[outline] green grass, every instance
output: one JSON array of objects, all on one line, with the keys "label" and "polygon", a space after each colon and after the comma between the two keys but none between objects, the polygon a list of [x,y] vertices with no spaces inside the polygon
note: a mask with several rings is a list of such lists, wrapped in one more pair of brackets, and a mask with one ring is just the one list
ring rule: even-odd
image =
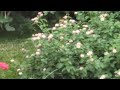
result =
[{"label": "green grass", "polygon": [[[26,52],[22,51],[21,49],[24,48],[28,51],[27,52],[29,52],[29,53],[34,51],[34,50],[33,46],[34,47],[31,41],[28,41],[28,38],[26,38],[22,36],[20,38],[20,36],[18,37],[16,33],[12,33],[8,32],[9,33],[0,33],[0,62],[4,62],[8,63],[10,67],[8,71],[6,71],[0,70],[0,79],[10,79],[19,78],[19,73],[18,75],[17,69],[21,67],[20,66],[23,60],[26,60]],[[9,61],[12,59],[16,60],[13,62]]]}]

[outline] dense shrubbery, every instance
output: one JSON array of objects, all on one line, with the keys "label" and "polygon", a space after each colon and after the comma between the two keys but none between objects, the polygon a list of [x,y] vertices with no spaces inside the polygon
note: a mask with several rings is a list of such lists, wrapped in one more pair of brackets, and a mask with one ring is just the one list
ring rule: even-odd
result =
[{"label": "dense shrubbery", "polygon": [[[21,68],[20,68],[16,71],[19,71],[20,78],[30,78],[51,79],[55,78],[66,79],[87,79],[91,78],[95,79],[99,78],[100,79],[109,79],[114,78],[119,79],[120,77],[120,60],[119,62],[120,54],[120,44],[119,46],[120,40],[120,18],[119,16],[120,12],[112,11],[78,11],[74,12],[64,11],[59,12],[55,11],[41,11],[43,12],[33,11],[34,12],[26,11],[27,12],[21,11],[18,12],[14,11],[1,11],[0,14],[0,31],[13,31],[17,32],[20,36],[25,35],[32,34],[32,37],[28,40],[32,41],[35,49],[36,49],[36,51],[32,50],[33,51],[28,51],[24,53],[26,60],[25,59],[21,65],[20,64]],[[28,42],[25,43],[29,43],[29,41]],[[24,47],[23,50],[24,52]]]},{"label": "dense shrubbery", "polygon": [[105,12],[95,11],[77,11],[79,12],[74,12],[76,19],[76,20],[72,19],[69,15],[69,14],[60,19],[58,23],[57,23],[51,28],[47,26],[49,25],[44,15],[44,13],[40,12],[39,11],[38,16],[31,20],[33,21],[35,26],[38,26],[40,30],[41,28],[41,33],[35,34],[33,34],[31,40],[32,40],[34,45],[35,45],[36,51],[31,56],[28,52],[27,54],[29,54],[28,60],[24,61],[21,67],[24,67],[23,74],[20,78],[40,78],[44,79],[53,78],[64,78],[68,79],[68,78],[72,79],[77,78],[75,79],[81,78],[79,79],[92,78],[98,78],[102,79],[109,78],[119,78],[120,76],[120,60],[119,62],[120,52],[119,54],[120,46],[119,44],[120,40],[120,23],[118,19],[116,19],[116,17],[118,18],[117,13],[104,11]]}]

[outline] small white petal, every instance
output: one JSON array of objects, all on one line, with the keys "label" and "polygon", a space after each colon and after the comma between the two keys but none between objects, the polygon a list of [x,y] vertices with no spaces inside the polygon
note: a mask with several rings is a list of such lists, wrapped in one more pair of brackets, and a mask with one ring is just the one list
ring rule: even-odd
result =
[{"label": "small white petal", "polygon": [[85,68],[81,67],[78,69],[82,70]]},{"label": "small white petal", "polygon": [[105,79],[106,77],[106,75],[101,75],[99,79]]},{"label": "small white petal", "polygon": [[117,53],[117,50],[115,49],[112,50],[113,53]]},{"label": "small white petal", "polygon": [[86,56],[84,54],[80,54],[81,59],[82,58]]},{"label": "small white petal", "polygon": [[12,62],[14,62],[14,59],[11,59],[13,60],[9,60]]},{"label": "small white petal", "polygon": [[105,51],[104,55],[108,55],[110,53],[106,52]]},{"label": "small white petal", "polygon": [[20,72],[19,71],[19,75],[22,75],[24,73]]},{"label": "small white petal", "polygon": [[22,69],[17,69],[17,71],[20,71]]}]

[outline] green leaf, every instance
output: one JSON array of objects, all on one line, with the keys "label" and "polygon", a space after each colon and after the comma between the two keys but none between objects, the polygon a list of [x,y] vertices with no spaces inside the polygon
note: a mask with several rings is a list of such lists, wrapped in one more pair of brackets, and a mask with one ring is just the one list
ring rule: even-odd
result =
[{"label": "green leaf", "polygon": [[13,19],[9,17],[4,18],[3,16],[0,16],[0,23],[4,23],[11,22]]},{"label": "green leaf", "polygon": [[56,67],[59,69],[63,67],[63,63],[58,63]]},{"label": "green leaf", "polygon": [[10,24],[6,24],[5,27],[6,30],[9,31],[15,31],[15,28],[10,26],[8,25]]}]

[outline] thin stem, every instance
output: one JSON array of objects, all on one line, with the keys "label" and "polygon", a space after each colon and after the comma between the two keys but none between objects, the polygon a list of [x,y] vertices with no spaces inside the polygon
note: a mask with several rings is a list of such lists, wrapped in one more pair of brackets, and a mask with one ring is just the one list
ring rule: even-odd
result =
[{"label": "thin stem", "polygon": [[44,78],[42,79],[45,79],[56,71],[59,69],[56,69],[50,73]]}]

